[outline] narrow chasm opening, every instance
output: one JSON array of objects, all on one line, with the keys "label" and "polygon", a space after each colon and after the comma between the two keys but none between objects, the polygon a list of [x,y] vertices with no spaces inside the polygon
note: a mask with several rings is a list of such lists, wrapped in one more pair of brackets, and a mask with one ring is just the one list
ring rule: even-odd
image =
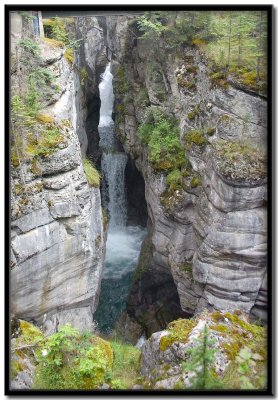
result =
[{"label": "narrow chasm opening", "polygon": [[101,153],[99,147],[99,138],[98,127],[100,108],[100,104],[101,104],[98,91],[95,93],[87,93],[87,113],[86,124],[85,129],[86,127],[86,133],[88,140],[87,150],[86,153],[88,157],[93,161],[98,168],[100,167],[100,159]]},{"label": "narrow chasm opening", "polygon": [[141,226],[146,227],[148,218],[147,206],[145,198],[145,183],[143,178],[141,174],[138,170],[133,160],[129,156],[125,170],[126,199],[127,201],[127,225],[137,226],[137,225]]},{"label": "narrow chasm opening", "polygon": [[112,331],[121,314],[125,311],[127,298],[131,287],[133,273],[137,263],[143,239],[146,234],[147,209],[144,195],[145,189],[143,179],[133,163],[125,153],[121,145],[115,137],[114,132],[113,107],[114,107],[113,77],[108,63],[99,86],[99,91],[101,103],[98,128],[99,138],[99,147],[101,154],[100,162],[102,179],[101,188],[102,205],[108,218],[108,225],[105,261],[99,301],[99,305],[94,315],[94,319],[98,324],[99,329],[103,334]]}]

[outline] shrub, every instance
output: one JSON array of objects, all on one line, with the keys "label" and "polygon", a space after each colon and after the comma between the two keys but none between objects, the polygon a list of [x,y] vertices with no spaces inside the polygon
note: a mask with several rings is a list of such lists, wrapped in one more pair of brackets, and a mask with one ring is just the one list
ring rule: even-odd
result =
[{"label": "shrub", "polygon": [[140,107],[145,107],[150,103],[149,100],[148,92],[146,88],[147,87],[141,87],[139,91],[136,96],[135,101],[137,106]]},{"label": "shrub", "polygon": [[172,117],[164,113],[160,108],[154,107],[148,107],[144,122],[139,128],[138,132],[141,139],[144,144],[148,144],[149,150],[149,159],[156,171],[169,171],[181,167],[184,162],[184,151],[182,148],[179,138],[179,131],[176,120]]},{"label": "shrub", "polygon": [[95,187],[99,187],[100,183],[100,174],[89,159],[85,158],[84,160],[83,158],[83,166],[84,170],[89,186]]},{"label": "shrub", "polygon": [[189,361],[181,364],[185,372],[193,372],[194,374],[190,379],[191,384],[190,388],[195,389],[218,389],[223,388],[223,386],[218,379],[213,376],[212,366],[215,360],[215,356],[217,352],[217,349],[213,348],[215,341],[209,337],[209,330],[206,325],[203,331],[197,339],[195,339],[194,347],[186,349],[186,354],[190,357]]},{"label": "shrub", "polygon": [[23,39],[19,41],[19,46],[23,48],[26,52],[29,52],[32,56],[37,57],[39,57],[40,53],[40,51],[39,47],[37,43],[30,39]]},{"label": "shrub", "polygon": [[98,337],[85,333],[81,334],[69,325],[60,328],[59,332],[52,335],[46,339],[42,351],[36,355],[40,364],[37,366],[34,387],[38,389],[91,389],[99,387],[105,380],[106,373],[111,370],[113,361],[113,352],[109,343]]},{"label": "shrub", "polygon": [[197,145],[200,146],[207,144],[207,141],[200,131],[194,130],[190,130],[185,137],[185,142],[188,144],[192,144],[192,143]]},{"label": "shrub", "polygon": [[166,178],[166,182],[169,187],[171,191],[177,190],[182,188],[182,175],[180,170],[176,169],[175,169],[168,174]]}]

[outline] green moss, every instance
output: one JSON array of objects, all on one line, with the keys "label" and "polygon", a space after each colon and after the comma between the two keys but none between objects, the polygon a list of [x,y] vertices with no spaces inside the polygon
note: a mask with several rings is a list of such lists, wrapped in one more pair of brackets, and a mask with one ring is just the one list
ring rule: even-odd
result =
[{"label": "green moss", "polygon": [[61,41],[56,40],[56,39],[45,37],[43,40],[48,44],[54,47],[58,47],[60,48],[64,47],[65,44]]},{"label": "green moss", "polygon": [[215,72],[212,72],[209,76],[213,84],[214,85],[218,86],[222,88],[226,89],[230,86],[229,85],[227,81],[227,77],[226,73],[219,71]]},{"label": "green moss", "polygon": [[192,144],[192,143],[197,145],[200,146],[204,145],[208,143],[207,141],[201,132],[196,130],[190,130],[185,137],[185,142],[188,144]]},{"label": "green moss", "polygon": [[73,64],[74,60],[74,54],[72,49],[71,48],[67,48],[65,52],[64,56],[69,63],[72,64]]},{"label": "green moss", "polygon": [[169,187],[171,191],[180,190],[182,187],[182,175],[180,170],[175,169],[168,174],[166,178],[166,182]]},{"label": "green moss", "polygon": [[131,88],[131,84],[129,83],[127,79],[125,70],[124,66],[120,66],[114,78],[113,86],[114,88],[115,93],[120,95],[122,96],[128,94]]},{"label": "green moss", "polygon": [[83,166],[86,177],[89,185],[93,187],[99,187],[100,183],[100,174],[89,159],[83,159]]},{"label": "green moss", "polygon": [[241,181],[252,179],[258,180],[259,179],[263,179],[267,176],[266,159],[264,155],[258,150],[248,144],[242,143],[235,141],[218,140],[213,143],[216,157],[219,159],[218,167],[220,172],[225,176],[234,180]]},{"label": "green moss", "polygon": [[221,333],[229,333],[230,331],[230,330],[226,325],[222,324],[214,324],[216,325],[212,325],[211,324],[210,329]]},{"label": "green moss", "polygon": [[54,119],[53,117],[46,114],[39,113],[41,114],[38,114],[36,118],[39,123],[44,124],[48,124],[48,123],[52,124],[54,123]]},{"label": "green moss", "polygon": [[38,359],[39,363],[36,369],[36,374],[33,388],[38,389],[96,389],[105,382],[106,378],[110,373],[112,369],[114,359],[113,354],[113,350],[110,343],[101,338],[86,332],[81,334],[75,329],[68,325],[60,328],[59,332],[45,338],[44,346],[45,354],[38,354]]},{"label": "green moss", "polygon": [[214,311],[211,313],[211,317],[217,324],[219,321],[223,321],[224,319],[223,314],[219,311]]},{"label": "green moss", "polygon": [[200,177],[196,175],[194,176],[193,176],[191,180],[190,185],[191,188],[195,188],[201,185],[202,181]]},{"label": "green moss", "polygon": [[24,363],[16,359],[12,359],[11,362],[11,374],[12,378],[15,378],[19,372],[24,371],[25,368]]},{"label": "green moss", "polygon": [[106,210],[102,207],[102,220],[104,228],[105,231],[108,225],[109,220],[108,217]]},{"label": "green moss", "polygon": [[187,340],[190,333],[197,323],[196,320],[192,319],[180,319],[170,323],[167,328],[168,331],[169,329],[169,334],[167,336],[163,336],[160,340],[160,351],[164,351],[169,347],[175,342],[179,342],[186,343]]},{"label": "green moss", "polygon": [[196,116],[197,115],[193,112],[189,112],[191,113],[188,113],[187,117],[189,118],[187,119],[193,120]]},{"label": "green moss", "polygon": [[40,329],[36,327],[30,323],[26,321],[22,320],[20,320],[20,328],[22,333],[21,334],[21,340],[23,340],[28,343],[33,343],[43,338],[43,334]]},{"label": "green moss", "polygon": [[200,111],[200,104],[198,104],[198,105],[194,107],[193,111],[192,111],[187,115],[188,119],[192,120],[196,118],[199,115]]},{"label": "green moss", "polygon": [[146,87],[141,87],[136,95],[135,99],[135,103],[137,106],[138,107],[145,107],[149,105],[150,101],[149,102],[148,92]]},{"label": "green moss", "polygon": [[206,134],[209,136],[213,136],[216,131],[216,127],[211,127],[206,130]]},{"label": "green moss", "polygon": [[23,185],[19,184],[15,184],[13,190],[14,194],[18,196],[19,196],[25,192],[25,189]]},{"label": "green moss", "polygon": [[41,175],[42,171],[42,169],[38,161],[34,158],[31,162],[30,172],[31,172],[35,175]]},{"label": "green moss", "polygon": [[[264,327],[254,325],[246,321],[246,317],[241,313],[231,313],[227,312],[223,314],[217,311],[216,311],[211,314],[212,317],[217,323],[209,328],[219,332],[226,336],[226,340],[223,344],[223,348],[229,358],[233,363],[240,350],[245,346],[249,347],[252,351],[256,352],[266,359],[266,331]],[[230,322],[226,322],[227,319]],[[223,323],[219,323],[220,320]]]}]

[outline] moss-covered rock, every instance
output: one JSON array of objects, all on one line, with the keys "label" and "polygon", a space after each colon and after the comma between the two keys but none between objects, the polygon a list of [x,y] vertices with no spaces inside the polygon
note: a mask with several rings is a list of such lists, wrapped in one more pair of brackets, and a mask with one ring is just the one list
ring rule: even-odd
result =
[{"label": "moss-covered rock", "polygon": [[[210,372],[211,382],[217,382],[217,386],[226,389],[237,389],[244,388],[247,381],[249,386],[255,388],[264,388],[266,384],[264,377],[264,372],[267,357],[266,350],[266,328],[250,323],[247,316],[240,311],[228,312],[215,311],[211,313],[205,312],[191,319],[179,319],[169,324],[166,330],[154,334],[142,347],[142,372],[146,382],[150,388],[174,389],[177,384],[181,388],[196,387],[196,371],[190,369],[190,365],[196,365],[206,351],[211,355]],[[250,358],[252,367],[248,367]]]}]

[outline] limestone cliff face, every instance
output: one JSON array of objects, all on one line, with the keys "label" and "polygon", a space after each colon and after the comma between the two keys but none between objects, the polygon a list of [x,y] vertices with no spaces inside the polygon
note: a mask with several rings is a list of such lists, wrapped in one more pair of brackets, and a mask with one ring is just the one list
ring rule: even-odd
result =
[{"label": "limestone cliff face", "polygon": [[[133,158],[145,181],[151,239],[150,254],[147,271],[141,271],[139,282],[141,300],[144,299],[144,275],[151,272],[154,281],[164,273],[171,273],[176,285],[182,309],[189,314],[193,314],[205,308],[224,310],[240,309],[263,319],[266,317],[267,296],[266,271],[266,197],[267,193],[265,172],[267,128],[266,124],[267,108],[266,98],[241,90],[230,82],[224,87],[215,84],[210,77],[211,72],[197,48],[188,47],[179,55],[157,42],[155,52],[160,55],[152,58],[154,42],[136,38],[137,32],[130,27],[123,34],[123,22],[114,21],[113,28],[117,39],[112,39],[111,47],[115,49],[114,71],[115,75],[116,103],[120,103],[119,111],[116,115],[116,132],[126,151]],[[190,184],[190,178],[184,176],[182,189],[167,193],[166,174],[154,170],[148,158],[148,147],[142,144],[138,136],[138,125],[143,122],[146,106],[158,106],[179,120],[181,144],[186,148],[186,137],[190,131],[203,130],[206,144],[199,147],[193,143],[187,148],[189,160],[193,171],[201,180],[195,185]],[[259,157],[253,160],[239,154],[251,143],[258,150]],[[235,158],[228,156],[237,153]],[[164,61],[158,63],[159,58]]]},{"label": "limestone cliff face", "polygon": [[[102,273],[104,252],[105,247],[100,194],[99,188],[88,186],[82,163],[80,144],[78,137],[85,139],[84,123],[80,120],[86,111],[83,105],[83,115],[79,109],[84,102],[80,74],[65,57],[65,49],[58,47],[35,38],[41,51],[41,67],[49,70],[56,77],[57,91],[44,105],[43,113],[52,119],[60,131],[60,143],[55,150],[46,156],[40,156],[33,160],[22,160],[19,164],[12,165],[11,174],[11,264],[11,311],[18,317],[44,324],[45,329],[49,332],[53,331],[58,322],[62,325],[68,322],[81,329],[91,329],[93,322],[93,314],[97,306]],[[21,92],[20,80],[24,80],[24,69],[15,68],[12,77],[12,96]],[[15,40],[12,47],[18,51],[12,54],[20,65],[23,61],[20,57],[20,48]],[[81,141],[83,156],[86,150],[86,143]]]}]

